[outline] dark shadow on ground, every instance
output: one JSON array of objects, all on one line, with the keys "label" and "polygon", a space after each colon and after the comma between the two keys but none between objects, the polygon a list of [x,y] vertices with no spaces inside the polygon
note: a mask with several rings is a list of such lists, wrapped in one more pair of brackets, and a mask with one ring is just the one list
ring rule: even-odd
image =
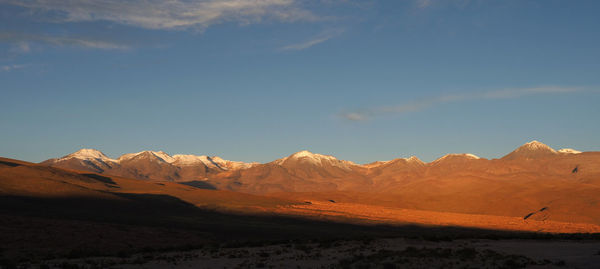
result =
[{"label": "dark shadow on ground", "polygon": [[14,167],[22,165],[20,164],[11,162],[3,161],[0,160],[0,164],[3,165],[9,166],[10,167]]},{"label": "dark shadow on ground", "polygon": [[84,173],[86,174],[79,174],[81,175],[97,181],[108,184],[115,185],[116,183],[109,177],[103,176],[96,174],[88,173]]},{"label": "dark shadow on ground", "polygon": [[57,257],[79,257],[105,255],[123,255],[123,253],[138,252],[147,249],[190,249],[212,244],[248,246],[277,242],[347,239],[381,238],[386,237],[402,237],[422,240],[443,241],[468,238],[495,239],[517,238],[534,239],[600,239],[600,235],[555,235],[524,232],[514,232],[455,227],[432,227],[412,225],[393,226],[377,225],[361,225],[338,222],[321,221],[272,215],[250,215],[226,213],[200,208],[172,196],[149,194],[113,194],[118,196],[113,199],[86,197],[47,198],[16,196],[0,196],[0,257],[19,259],[26,257],[48,258]]},{"label": "dark shadow on ground", "polygon": [[203,181],[189,181],[187,182],[178,182],[181,184],[185,185],[190,186],[201,189],[214,190],[218,189],[213,185],[207,182]]}]

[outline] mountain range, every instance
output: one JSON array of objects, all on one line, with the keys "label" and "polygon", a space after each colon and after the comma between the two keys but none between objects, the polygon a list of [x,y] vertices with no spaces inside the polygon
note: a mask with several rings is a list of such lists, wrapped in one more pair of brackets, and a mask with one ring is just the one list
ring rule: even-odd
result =
[{"label": "mountain range", "polygon": [[162,151],[146,151],[125,154],[115,159],[109,158],[99,150],[91,149],[83,149],[59,158],[50,159],[40,163],[49,166],[145,180],[183,182],[202,181],[217,188],[255,193],[264,193],[286,191],[302,191],[361,190],[376,188],[388,188],[396,183],[409,181],[415,179],[443,175],[447,176],[474,173],[479,176],[492,175],[499,176],[520,173],[534,172],[551,176],[570,176],[576,167],[578,179],[600,172],[595,164],[600,155],[598,152],[582,152],[571,149],[555,150],[539,141],[532,141],[519,147],[502,158],[488,160],[469,153],[459,154],[447,154],[429,163],[424,162],[414,156],[386,161],[378,161],[366,164],[360,164],[338,159],[332,156],[313,153],[305,150],[267,163],[248,163],[225,160],[216,156],[211,157],[204,155],[169,155]]},{"label": "mountain range", "polygon": [[571,149],[556,150],[538,141],[530,141],[498,159],[486,159],[470,154],[448,154],[428,163],[414,157],[360,164],[338,159],[332,156],[300,151],[289,156],[266,163],[247,163],[230,161],[217,157],[186,155],[169,155],[161,151],[146,151],[123,155],[116,159],[111,159],[97,150],[83,149],[63,157],[44,161],[41,165],[153,182],[168,182],[181,183],[198,188],[238,192],[284,199],[331,201],[430,211],[503,216],[523,216],[545,207],[544,215],[535,215],[532,219],[539,218],[570,222],[600,223],[600,152],[582,152]]},{"label": "mountain range", "polygon": [[151,180],[174,181],[182,181],[205,180],[207,176],[225,171],[243,169],[251,167],[259,163],[248,163],[225,160],[219,157],[200,156],[194,155],[175,155],[171,156],[164,152],[160,151],[146,151],[125,154],[116,159],[111,159],[99,150],[91,149],[82,149],[75,152],[59,158],[47,160],[41,163],[46,165],[75,170],[79,170],[138,179]]}]

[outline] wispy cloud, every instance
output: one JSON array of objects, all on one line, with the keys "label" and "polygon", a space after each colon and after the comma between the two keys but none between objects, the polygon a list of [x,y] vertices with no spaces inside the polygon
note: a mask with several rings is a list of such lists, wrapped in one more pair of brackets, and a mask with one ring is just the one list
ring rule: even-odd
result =
[{"label": "wispy cloud", "polygon": [[295,0],[208,0],[200,1],[178,0],[101,0],[0,0],[1,3],[25,7],[65,22],[102,21],[107,21],[149,29],[176,29],[194,27],[202,29],[214,24],[231,21],[247,24],[270,19],[287,22],[302,21],[315,21],[319,18],[310,11],[301,7],[300,2]]},{"label": "wispy cloud", "polygon": [[472,0],[414,0],[414,5],[419,9],[426,9],[436,7],[457,7],[461,8],[471,4]]},{"label": "wispy cloud", "polygon": [[71,46],[96,49],[119,50],[129,49],[129,46],[124,44],[108,41],[82,37],[67,37],[43,35],[29,34],[6,32],[0,32],[0,42],[13,43],[17,44],[17,48],[23,52],[27,52],[30,50],[29,43],[33,42],[38,43],[43,43],[58,46]]},{"label": "wispy cloud", "polygon": [[343,32],[343,30],[337,29],[335,30],[331,30],[325,31],[322,33],[308,40],[299,43],[287,45],[283,47],[279,49],[283,51],[298,50],[302,50],[307,49],[318,44],[322,43],[339,35]]},{"label": "wispy cloud", "polygon": [[21,69],[25,68],[29,66],[28,64],[16,64],[12,65],[6,65],[0,66],[0,72],[6,72],[14,70]]},{"label": "wispy cloud", "polygon": [[422,8],[426,8],[430,6],[433,2],[433,0],[418,0],[416,1],[417,7]]},{"label": "wispy cloud", "polygon": [[17,54],[23,53],[27,53],[31,51],[31,49],[29,43],[25,42],[19,42],[14,46],[12,47],[10,51],[13,53],[19,53]]},{"label": "wispy cloud", "polygon": [[582,88],[570,87],[563,87],[548,86],[544,87],[522,88],[508,89],[504,89],[493,91],[474,93],[469,93],[450,95],[444,95],[422,100],[415,101],[392,106],[384,106],[354,111],[339,113],[341,118],[352,121],[364,121],[377,116],[392,114],[401,114],[419,111],[438,105],[449,103],[469,101],[489,99],[504,99],[517,98],[530,95],[552,94],[567,93],[571,93],[584,90]]},{"label": "wispy cloud", "polygon": [[281,50],[303,50],[311,47],[318,44],[326,41],[332,38],[332,36],[324,36],[326,37],[321,37],[312,39],[301,43],[288,45],[281,48]]}]

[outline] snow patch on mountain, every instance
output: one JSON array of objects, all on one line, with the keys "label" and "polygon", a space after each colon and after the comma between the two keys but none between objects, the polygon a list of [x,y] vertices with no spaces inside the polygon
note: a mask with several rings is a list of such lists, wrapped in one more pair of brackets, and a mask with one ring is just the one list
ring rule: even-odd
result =
[{"label": "snow patch on mountain", "polygon": [[252,167],[259,164],[260,163],[255,162],[249,163],[239,161],[235,161],[225,160],[217,156],[210,157],[210,159],[218,165],[223,168],[227,170],[234,170],[251,168]]},{"label": "snow patch on mountain", "polygon": [[529,159],[529,160],[539,158],[544,158],[551,157],[558,154],[558,152],[552,148],[538,141],[534,140],[524,144],[505,156],[500,159],[506,160],[510,160]]},{"label": "snow patch on mountain", "polygon": [[415,156],[412,156],[408,158],[401,158],[392,160],[384,161],[378,161],[362,165],[360,166],[367,168],[374,168],[382,166],[398,160],[403,160],[407,163],[416,163],[423,164],[423,163],[419,158]]},{"label": "snow patch on mountain", "polygon": [[153,150],[152,153],[156,156],[160,158],[166,162],[171,163],[175,161],[175,159],[166,153],[162,151],[154,152]]},{"label": "snow patch on mountain", "polygon": [[275,162],[278,164],[283,164],[285,161],[290,160],[300,160],[307,161],[314,164],[320,164],[322,160],[333,161],[338,161],[335,157],[328,155],[316,154],[306,150],[304,150],[295,153],[287,157],[280,159]]},{"label": "snow patch on mountain", "polygon": [[251,167],[259,163],[249,163],[234,161],[226,160],[221,158],[217,156],[212,156],[212,157],[204,155],[187,155],[180,154],[176,155],[172,155],[175,160],[173,163],[177,165],[195,165],[199,163],[203,163],[206,166],[213,169],[230,170],[245,169]]},{"label": "snow patch on mountain", "polygon": [[[404,159],[408,162],[415,163],[423,163],[423,161],[421,161],[418,157],[414,156],[410,156],[412,157],[406,158]],[[475,157],[477,157],[476,155]]]},{"label": "snow patch on mountain", "polygon": [[550,151],[554,153],[556,153],[556,150],[553,149],[545,144],[542,143],[536,140],[534,140],[532,141],[527,143],[518,148],[517,151],[529,150],[530,151],[536,151],[541,150]]},{"label": "snow patch on mountain", "polygon": [[144,154],[148,154],[153,156],[156,157],[162,161],[169,163],[171,163],[175,161],[175,159],[166,153],[162,151],[140,151],[142,152],[124,154],[118,158],[119,163],[120,162],[125,160],[129,160]]},{"label": "snow patch on mountain", "polygon": [[568,154],[579,154],[583,152],[574,149],[568,148],[562,148],[564,149],[559,149],[558,151],[559,153]]},{"label": "snow patch on mountain", "polygon": [[328,165],[338,167],[347,170],[351,170],[351,166],[357,165],[351,161],[339,160],[333,156],[313,153],[307,150],[303,150],[295,153],[287,157],[274,161],[275,164],[279,165],[283,165],[291,161],[296,161],[308,163],[312,165],[319,166]]},{"label": "snow patch on mountain", "polygon": [[203,155],[201,156],[194,155],[188,154],[177,154],[172,156],[173,160],[174,160],[173,163],[179,165],[186,165],[184,166],[191,165],[195,165],[199,163],[206,164],[204,165],[209,166],[205,163],[209,162],[208,157]]},{"label": "snow patch on mountain", "polygon": [[74,158],[77,159],[84,160],[88,160],[109,161],[116,162],[116,160],[110,158],[106,156],[106,155],[99,151],[94,149],[81,149],[79,150],[56,160],[55,162],[61,161]]},{"label": "snow patch on mountain", "polygon": [[389,163],[393,160],[390,160],[386,161],[377,161],[370,163],[361,165],[363,166],[361,167],[370,168],[375,168]]},{"label": "snow patch on mountain", "polygon": [[451,153],[453,154],[448,154],[441,157],[432,162],[438,162],[446,159],[453,158],[462,158],[475,160],[476,159],[481,159],[480,157],[470,153],[463,153],[459,154]]}]

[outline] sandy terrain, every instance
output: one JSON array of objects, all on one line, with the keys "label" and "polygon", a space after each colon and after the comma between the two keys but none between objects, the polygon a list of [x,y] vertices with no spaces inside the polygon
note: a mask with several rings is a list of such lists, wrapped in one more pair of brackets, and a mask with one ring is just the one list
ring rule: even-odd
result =
[{"label": "sandy terrain", "polygon": [[600,225],[581,223],[573,223],[543,220],[527,219],[516,217],[439,212],[405,209],[371,205],[360,204],[309,200],[310,204],[306,203],[279,207],[278,212],[282,214],[297,214],[311,217],[311,216],[325,219],[337,217],[342,217],[360,220],[367,222],[393,224],[411,224],[470,227],[499,230],[525,231],[555,233],[600,233]]}]

